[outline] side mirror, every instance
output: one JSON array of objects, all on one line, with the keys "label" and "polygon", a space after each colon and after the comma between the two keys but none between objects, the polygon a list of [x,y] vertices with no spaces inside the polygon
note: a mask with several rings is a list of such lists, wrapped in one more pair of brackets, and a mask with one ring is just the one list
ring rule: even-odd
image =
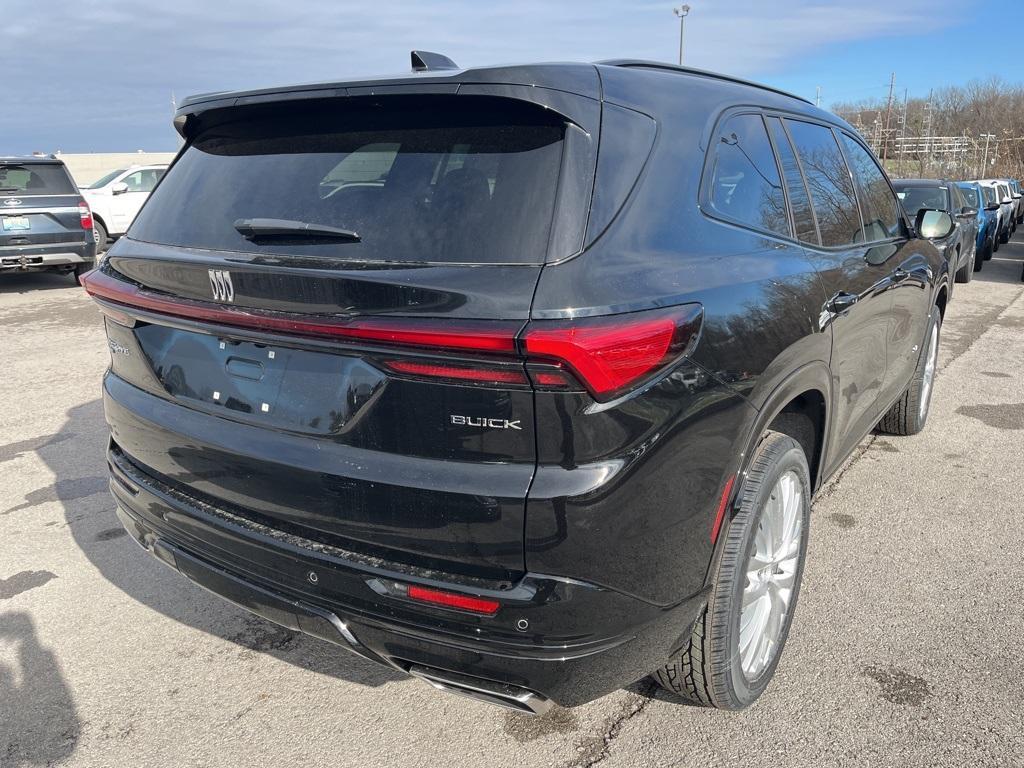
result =
[{"label": "side mirror", "polygon": [[956,228],[952,217],[945,211],[929,209],[920,209],[917,214],[915,222],[915,227],[920,236],[932,240],[938,240],[946,237]]},{"label": "side mirror", "polygon": [[129,189],[127,184],[123,182],[119,182],[111,186],[111,193],[114,195],[118,195],[126,193]]},{"label": "side mirror", "polygon": [[960,215],[964,217],[964,218],[968,218],[976,216],[978,212],[977,209],[973,208],[969,206],[965,206],[960,210]]},{"label": "side mirror", "polygon": [[985,211],[997,211],[1001,208],[998,203],[992,203],[985,206]]}]

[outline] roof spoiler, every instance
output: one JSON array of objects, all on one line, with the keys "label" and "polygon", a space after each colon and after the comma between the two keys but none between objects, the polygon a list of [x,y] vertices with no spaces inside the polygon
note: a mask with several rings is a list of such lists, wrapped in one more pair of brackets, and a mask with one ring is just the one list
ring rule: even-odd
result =
[{"label": "roof spoiler", "polygon": [[427,51],[412,50],[411,53],[411,67],[414,72],[445,70],[452,70],[460,68],[449,58],[441,54]]}]

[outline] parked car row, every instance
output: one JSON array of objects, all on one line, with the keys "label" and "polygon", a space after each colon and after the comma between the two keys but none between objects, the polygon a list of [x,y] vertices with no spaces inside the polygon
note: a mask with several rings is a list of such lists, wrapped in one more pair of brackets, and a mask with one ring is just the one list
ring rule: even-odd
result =
[{"label": "parked car row", "polygon": [[990,260],[1001,244],[1006,243],[1024,218],[1024,199],[1019,181],[1015,179],[993,179],[970,181],[954,181],[946,179],[897,179],[892,183],[903,206],[912,217],[921,209],[932,209],[946,211],[956,224],[945,237],[933,241],[943,252],[955,273],[956,282],[965,283],[970,281],[974,272],[981,271],[985,261]]}]

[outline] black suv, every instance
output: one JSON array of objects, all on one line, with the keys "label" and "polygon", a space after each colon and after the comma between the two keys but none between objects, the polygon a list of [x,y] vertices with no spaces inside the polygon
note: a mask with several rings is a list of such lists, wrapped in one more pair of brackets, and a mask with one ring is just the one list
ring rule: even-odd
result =
[{"label": "black suv", "polygon": [[103,384],[112,490],[125,528],[152,554],[205,587],[280,624],[326,639],[451,691],[527,711],[586,702],[653,672],[663,686],[702,704],[735,709],[752,703],[771,679],[792,620],[806,547],[811,496],[873,428],[910,435],[925,425],[951,268],[923,234],[941,238],[954,226],[947,212],[925,211],[909,222],[874,156],[847,123],[799,98],[724,76],[637,61],[457,69],[441,56],[414,53],[414,76],[193,97],[174,118],[186,145],[125,236],[85,284],[105,312],[112,362]]},{"label": "black suv", "polygon": [[96,250],[91,212],[63,163],[53,156],[31,156],[27,157],[0,157],[0,275],[15,272],[38,271],[56,271],[74,274],[78,278],[93,267]]},{"label": "black suv", "polygon": [[944,238],[936,238],[933,242],[950,262],[950,269],[954,272],[955,282],[962,283],[970,282],[976,269],[978,256],[976,249],[977,233],[977,208],[970,205],[956,182],[942,179],[896,179],[893,184],[901,203],[910,216],[915,216],[919,210],[927,209],[947,211],[957,224]]}]

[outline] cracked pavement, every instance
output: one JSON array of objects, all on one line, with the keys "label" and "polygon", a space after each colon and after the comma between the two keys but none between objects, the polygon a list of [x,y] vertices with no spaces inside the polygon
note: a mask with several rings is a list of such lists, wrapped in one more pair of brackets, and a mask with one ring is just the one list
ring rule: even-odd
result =
[{"label": "cracked pavement", "polygon": [[814,502],[808,563],[795,623],[775,681],[755,707],[737,714],[682,705],[645,680],[583,707],[531,718],[445,695],[309,637],[295,635],[211,596],[154,561],[122,534],[106,489],[99,382],[108,354],[98,314],[69,278],[53,275],[5,275],[0,282],[0,322],[7,370],[0,391],[0,767],[38,766],[393,766],[727,766],[766,762],[788,766],[1024,765],[1024,645],[1018,586],[1024,582],[1024,287],[1024,238],[1001,249],[969,285],[958,285],[946,318],[929,425],[917,438],[871,435]]}]

